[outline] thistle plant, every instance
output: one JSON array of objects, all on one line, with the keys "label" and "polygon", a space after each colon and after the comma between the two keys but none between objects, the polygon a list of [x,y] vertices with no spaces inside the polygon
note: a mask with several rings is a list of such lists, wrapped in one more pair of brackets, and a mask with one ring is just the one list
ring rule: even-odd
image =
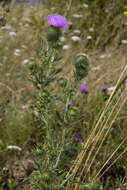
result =
[{"label": "thistle plant", "polygon": [[57,14],[53,14],[49,15],[46,19],[46,22],[50,25],[47,30],[46,35],[48,42],[49,40],[50,45],[53,45],[55,47],[61,35],[61,29],[66,29],[68,28],[68,24],[66,19],[62,16]]},{"label": "thistle plant", "polygon": [[[51,189],[55,188],[56,190],[61,185],[65,175],[65,172],[62,172],[61,176],[58,175],[59,171],[60,170],[65,167],[67,171],[70,166],[71,162],[75,159],[77,154],[81,148],[82,137],[81,136],[80,131],[74,129],[74,125],[81,125],[81,121],[82,115],[79,109],[75,104],[75,99],[74,97],[77,90],[78,85],[83,78],[87,76],[88,68],[86,74],[86,67],[82,66],[75,67],[76,75],[74,70],[73,80],[71,84],[68,84],[68,80],[64,77],[60,77],[62,70],[61,61],[60,57],[58,50],[53,48],[44,46],[41,57],[40,62],[34,60],[28,64],[28,67],[30,72],[30,76],[29,80],[33,83],[37,90],[36,100],[32,107],[37,111],[37,119],[35,124],[41,126],[37,129],[39,129],[39,137],[38,141],[41,142],[37,147],[35,151],[31,155],[31,159],[34,161],[37,172],[35,172],[33,176],[31,176],[34,183],[33,187],[35,188],[39,185],[40,188]],[[86,87],[82,86],[82,91],[80,87],[79,91],[86,92]],[[80,73],[80,69],[82,69],[82,76]],[[54,180],[56,182],[53,187]],[[70,142],[70,138],[72,139]]]}]

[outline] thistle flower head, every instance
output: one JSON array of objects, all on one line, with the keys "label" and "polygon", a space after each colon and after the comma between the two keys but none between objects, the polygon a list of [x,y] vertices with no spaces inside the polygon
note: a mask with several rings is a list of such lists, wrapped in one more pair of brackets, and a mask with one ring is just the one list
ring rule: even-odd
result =
[{"label": "thistle flower head", "polygon": [[85,85],[81,85],[83,86],[80,86],[80,92],[82,93],[86,93],[87,91],[87,87]]},{"label": "thistle flower head", "polygon": [[102,86],[101,89],[102,93],[103,92],[107,91],[107,87],[106,86]]},{"label": "thistle flower head", "polygon": [[53,14],[49,15],[46,19],[46,22],[50,25],[58,28],[67,29],[68,27],[68,23],[66,19],[62,16],[57,14]]},{"label": "thistle flower head", "polygon": [[78,143],[80,143],[82,141],[82,137],[81,137],[80,133],[75,133],[77,134],[74,134],[73,138],[73,142]]},{"label": "thistle flower head", "polygon": [[72,105],[72,101],[70,101],[69,100],[68,107],[71,107]]}]

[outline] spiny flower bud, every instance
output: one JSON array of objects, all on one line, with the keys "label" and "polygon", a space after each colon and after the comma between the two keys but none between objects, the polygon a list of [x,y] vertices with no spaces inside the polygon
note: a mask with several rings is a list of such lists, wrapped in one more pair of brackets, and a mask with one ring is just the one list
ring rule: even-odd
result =
[{"label": "spiny flower bud", "polygon": [[80,55],[76,57],[75,64],[76,77],[80,80],[87,76],[88,72],[88,61],[86,56],[84,55]]},{"label": "spiny flower bud", "polygon": [[57,28],[50,26],[52,27],[49,27],[46,34],[48,42],[49,41],[58,41],[59,37],[61,36],[61,32],[59,28]]}]

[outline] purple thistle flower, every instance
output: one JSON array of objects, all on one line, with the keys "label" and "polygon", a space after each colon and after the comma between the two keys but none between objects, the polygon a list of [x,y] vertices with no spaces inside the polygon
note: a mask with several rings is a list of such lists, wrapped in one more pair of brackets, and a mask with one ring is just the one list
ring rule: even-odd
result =
[{"label": "purple thistle flower", "polygon": [[80,133],[76,133],[73,137],[72,139],[74,141],[72,142],[79,143],[82,141],[82,137],[81,137]]},{"label": "purple thistle flower", "polygon": [[103,92],[107,91],[107,87],[106,86],[102,86],[101,89],[102,93]]},{"label": "purple thistle flower", "polygon": [[59,28],[67,29],[68,27],[68,23],[66,19],[62,16],[57,14],[53,14],[49,15],[46,19],[46,21],[49,25]]},{"label": "purple thistle flower", "polygon": [[71,107],[72,106],[72,102],[71,100],[68,104],[68,107]]},{"label": "purple thistle flower", "polygon": [[87,87],[85,85],[81,85],[83,86],[80,86],[80,92],[82,93],[86,93],[87,91]]}]

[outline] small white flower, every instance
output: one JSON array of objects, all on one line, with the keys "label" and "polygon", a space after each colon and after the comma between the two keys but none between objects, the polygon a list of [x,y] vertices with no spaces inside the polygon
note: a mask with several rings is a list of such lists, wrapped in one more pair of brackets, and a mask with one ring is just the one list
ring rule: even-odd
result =
[{"label": "small white flower", "polygon": [[34,110],[34,114],[35,116],[39,116],[39,112],[36,110]]},{"label": "small white flower", "polygon": [[15,52],[20,53],[22,51],[19,49],[15,49]]},{"label": "small white flower", "polygon": [[28,63],[29,61],[29,59],[26,59],[22,61],[22,65],[24,65]]},{"label": "small white flower", "polygon": [[21,51],[20,49],[15,49],[14,54],[15,56],[19,56]]},{"label": "small white flower", "polygon": [[94,28],[90,27],[92,28],[89,28],[90,33],[91,32],[94,32]]},{"label": "small white flower", "polygon": [[83,6],[84,8],[88,8],[88,4],[84,3]]},{"label": "small white flower", "polygon": [[72,22],[70,21],[68,21],[68,25],[72,25]]},{"label": "small white flower", "polygon": [[127,40],[122,40],[121,43],[123,44],[127,44]]},{"label": "small white flower", "polygon": [[14,32],[9,32],[9,35],[12,36],[16,36],[16,33]]},{"label": "small white flower", "polygon": [[25,24],[24,27],[27,27],[25,28],[29,27],[29,24]]},{"label": "small white flower", "polygon": [[20,46],[24,49],[26,49],[28,47],[25,45]]},{"label": "small white flower", "polygon": [[73,33],[80,34],[81,32],[81,31],[77,29],[78,30],[74,30]]},{"label": "small white flower", "polygon": [[80,40],[79,36],[72,36],[71,39],[76,42],[79,41],[80,41]]},{"label": "small white flower", "polygon": [[127,26],[127,22],[125,22],[125,26]]},{"label": "small white flower", "polygon": [[4,29],[9,30],[13,28],[9,25],[4,25],[6,26],[1,27],[1,29]]},{"label": "small white flower", "polygon": [[115,86],[111,86],[113,87],[109,87],[108,90],[108,91],[112,92],[115,88]]},{"label": "small white flower", "polygon": [[14,52],[15,57],[16,56],[19,56],[20,54],[16,52]]},{"label": "small white flower", "polygon": [[27,110],[29,108],[29,104],[25,104],[27,105],[23,105],[22,108],[23,110]]},{"label": "small white flower", "polygon": [[28,18],[24,18],[24,21],[29,23],[30,22],[32,21]]},{"label": "small white flower", "polygon": [[107,58],[105,57],[110,58],[111,56],[111,54],[107,54],[99,56],[100,59]]},{"label": "small white flower", "polygon": [[63,48],[63,50],[68,50],[70,47],[70,45],[64,45]]},{"label": "small white flower", "polygon": [[84,16],[80,14],[74,14],[73,17],[76,18],[82,18]]},{"label": "small white flower", "polygon": [[87,36],[87,39],[90,40],[92,39],[92,36]]},{"label": "small white flower", "polygon": [[91,69],[95,71],[97,70],[100,70],[100,67],[98,66],[94,67]]},{"label": "small white flower", "polygon": [[106,55],[100,55],[99,58],[102,59],[106,57]]},{"label": "small white flower", "polygon": [[11,146],[7,146],[7,149],[14,149],[19,151],[23,151],[22,150],[20,147],[13,145],[9,145]]},{"label": "small white flower", "polygon": [[62,37],[61,35],[60,40],[62,42],[66,41],[66,39],[63,35]]},{"label": "small white flower", "polygon": [[107,9],[104,11],[107,13],[109,13],[109,10]]}]

